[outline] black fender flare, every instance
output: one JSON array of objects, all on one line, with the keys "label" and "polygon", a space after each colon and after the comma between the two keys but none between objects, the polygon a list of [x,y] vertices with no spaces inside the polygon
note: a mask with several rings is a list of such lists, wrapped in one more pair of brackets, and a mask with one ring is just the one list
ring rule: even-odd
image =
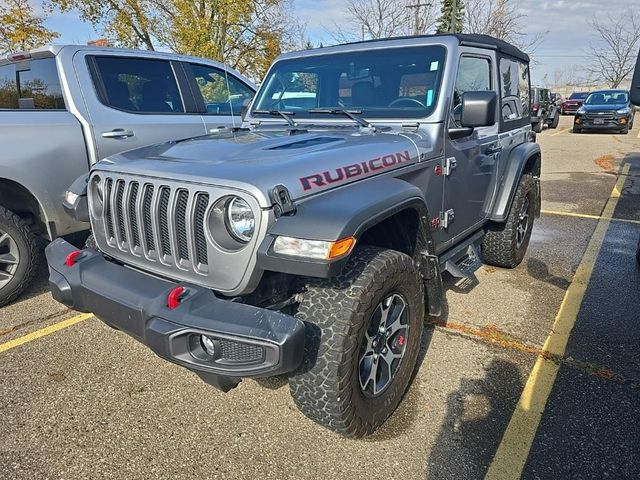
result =
[{"label": "black fender flare", "polygon": [[429,309],[433,315],[439,315],[444,295],[440,269],[431,234],[428,210],[424,200],[424,195],[418,187],[398,178],[385,177],[350,185],[323,193],[296,204],[296,214],[287,216],[281,216],[268,230],[266,237],[258,247],[257,258],[257,265],[259,269],[310,277],[329,278],[340,274],[348,259],[348,255],[332,261],[306,259],[282,256],[274,253],[272,247],[276,237],[281,236],[314,240],[336,241],[351,236],[359,238],[370,228],[400,212],[409,209],[415,210],[419,220],[414,258],[418,264],[427,285]]},{"label": "black fender flare", "polygon": [[541,164],[541,151],[540,146],[536,143],[523,143],[512,149],[506,163],[506,167],[502,177],[502,180],[496,196],[490,216],[490,220],[498,222],[505,222],[509,214],[511,203],[513,199],[521,177],[525,171],[531,171],[536,179],[537,197],[536,217],[540,214],[540,195],[539,180]]}]

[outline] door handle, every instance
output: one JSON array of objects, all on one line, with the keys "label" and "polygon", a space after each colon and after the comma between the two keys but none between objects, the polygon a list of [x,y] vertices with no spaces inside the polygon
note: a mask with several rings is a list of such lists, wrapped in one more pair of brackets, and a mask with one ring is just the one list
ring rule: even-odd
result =
[{"label": "door handle", "polygon": [[104,138],[125,138],[132,137],[134,136],[134,132],[132,130],[118,129],[113,129],[115,130],[104,132],[100,135]]},{"label": "door handle", "polygon": [[486,148],[484,152],[485,155],[489,155],[489,156],[497,154],[501,152],[502,151],[502,147],[500,146],[491,146],[487,148]]}]

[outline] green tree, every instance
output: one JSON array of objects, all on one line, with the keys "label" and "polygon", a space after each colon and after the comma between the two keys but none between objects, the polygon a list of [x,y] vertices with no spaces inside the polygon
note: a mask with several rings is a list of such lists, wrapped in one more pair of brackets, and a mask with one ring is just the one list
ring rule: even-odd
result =
[{"label": "green tree", "polygon": [[443,0],[441,10],[441,14],[439,18],[436,31],[439,33],[460,33],[463,31],[464,23],[464,5],[463,0]]},{"label": "green tree", "polygon": [[27,0],[0,0],[0,54],[14,53],[20,51],[24,51],[39,47],[51,41],[60,35],[49,30],[44,26],[44,17],[35,15],[33,9]]},{"label": "green tree", "polygon": [[49,0],[62,11],[79,10],[82,18],[103,31],[114,45],[154,50],[160,46],[167,47],[178,53],[210,58],[222,61],[246,74],[258,78],[262,76],[274,58],[297,42],[300,29],[291,19],[291,0],[100,0]]}]

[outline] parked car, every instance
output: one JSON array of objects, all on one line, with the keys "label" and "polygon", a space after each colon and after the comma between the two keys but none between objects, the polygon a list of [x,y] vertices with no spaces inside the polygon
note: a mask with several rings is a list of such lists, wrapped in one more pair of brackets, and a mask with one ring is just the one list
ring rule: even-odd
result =
[{"label": "parked car", "polygon": [[[630,93],[629,95],[631,104],[634,106],[634,110],[640,106],[640,54],[639,52],[635,67],[633,78],[631,84]],[[638,265],[640,266],[640,237],[638,243],[636,254],[636,260]]]},{"label": "parked car", "polygon": [[239,113],[243,100],[254,95],[254,86],[237,72],[212,61],[165,53],[82,46],[52,46],[26,53],[19,53],[0,60],[0,143],[4,152],[0,157],[0,306],[14,300],[30,282],[42,257],[42,242],[88,228],[88,224],[74,220],[62,209],[63,193],[71,182],[98,160],[116,153],[150,144],[202,135],[221,126],[240,125]]},{"label": "parked car", "polygon": [[562,103],[561,114],[564,115],[574,115],[577,111],[582,105],[589,94],[589,92],[574,92]]},{"label": "parked car", "polygon": [[345,436],[360,436],[373,432],[395,410],[408,387],[416,367],[426,313],[442,316],[444,299],[442,275],[446,271],[460,282],[467,282],[482,262],[512,269],[523,260],[540,206],[541,151],[530,126],[529,57],[512,45],[483,35],[439,35],[363,42],[284,54],[273,63],[245,118],[247,127],[206,137],[152,146],[109,157],[93,166],[89,175],[75,181],[68,207],[82,220],[90,218],[96,246],[80,251],[60,238],[46,248],[53,298],[76,310],[91,312],[107,324],[131,334],[163,358],[190,369],[211,384],[227,392],[246,377],[286,376],[296,405],[307,417]]},{"label": "parked car", "polygon": [[554,129],[558,126],[560,118],[560,113],[556,105],[552,100],[550,90],[545,88],[535,87],[532,88],[531,111],[531,122],[533,130],[537,133],[542,132],[544,124],[549,126],[547,127]]},{"label": "parked car", "polygon": [[633,128],[635,110],[630,101],[629,92],[625,90],[599,90],[591,93],[577,112],[575,116],[573,129],[574,133],[580,133],[585,130],[617,130],[624,134],[628,134],[629,130]]}]

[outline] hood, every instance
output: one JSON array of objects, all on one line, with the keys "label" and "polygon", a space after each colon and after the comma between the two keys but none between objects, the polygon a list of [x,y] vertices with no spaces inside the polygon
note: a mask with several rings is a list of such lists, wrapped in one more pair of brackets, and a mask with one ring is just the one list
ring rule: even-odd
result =
[{"label": "hood", "polygon": [[369,132],[348,127],[340,129],[292,133],[286,130],[270,131],[246,130],[222,133],[150,146],[115,155],[97,163],[95,169],[197,183],[230,187],[248,191],[265,207],[271,206],[270,191],[275,185],[285,185],[294,200],[411,164],[418,161],[417,135],[392,131]]},{"label": "hood", "polygon": [[589,105],[583,104],[582,107],[585,111],[592,112],[605,112],[616,111],[628,107],[628,104],[624,103],[619,104],[608,104],[596,105],[598,104]]}]

